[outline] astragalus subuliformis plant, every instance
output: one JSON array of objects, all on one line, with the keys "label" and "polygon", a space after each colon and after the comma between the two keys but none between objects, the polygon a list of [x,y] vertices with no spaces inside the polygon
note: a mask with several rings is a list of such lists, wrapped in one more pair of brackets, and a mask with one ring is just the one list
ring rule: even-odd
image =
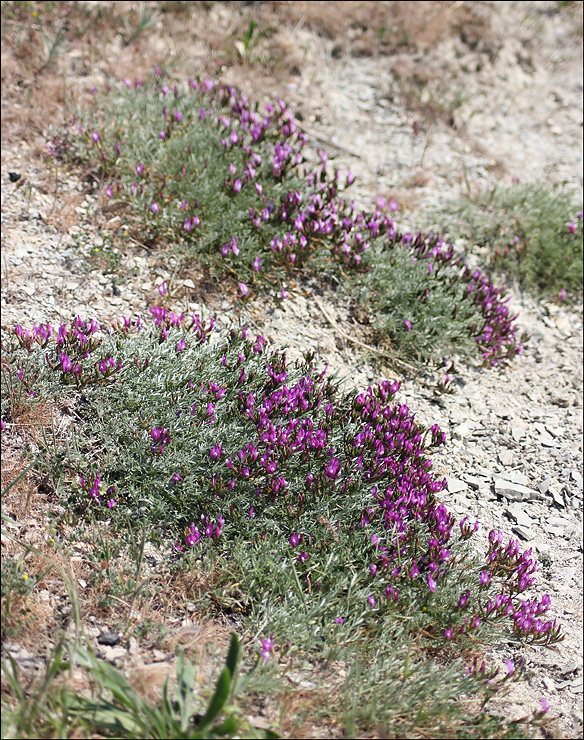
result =
[{"label": "astragalus subuliformis plant", "polygon": [[496,633],[507,624],[522,640],[550,642],[559,638],[559,628],[544,617],[550,604],[548,595],[521,598],[533,586],[536,561],[515,542],[503,543],[500,532],[489,533],[487,554],[478,557],[467,545],[480,526],[457,520],[440,498],[446,482],[434,475],[429,452],[445,438],[437,426],[424,430],[409,407],[395,400],[400,384],[385,381],[362,392],[345,392],[309,352],[301,363],[288,364],[285,353],[270,350],[263,336],[250,339],[246,328],[222,335],[205,326],[197,315],[187,318],[158,307],[152,309],[153,323],[120,322],[97,339],[98,326],[78,319],[53,331],[47,326],[19,329],[3,339],[3,361],[18,369],[27,361],[35,380],[27,379],[27,393],[71,394],[78,419],[72,439],[63,446],[47,445],[47,463],[68,493],[68,502],[115,518],[122,511],[154,529],[179,552],[214,561],[216,573],[235,573],[246,594],[246,609],[254,609],[259,602],[289,599],[306,609],[317,603],[324,638],[335,623],[356,621],[371,630],[379,621],[397,619],[409,632],[422,630],[427,637],[442,642]]},{"label": "astragalus subuliformis plant", "polygon": [[12,370],[2,376],[2,435],[10,435],[19,422],[4,399],[6,377],[41,399],[65,401],[74,421],[63,435],[47,434],[37,464],[64,506],[66,521],[106,519],[111,536],[128,537],[128,526],[164,547],[177,566],[207,574],[187,597],[208,613],[236,613],[261,644],[257,659],[274,671],[276,658],[326,666],[340,661],[347,669],[345,688],[319,712],[337,714],[352,706],[344,721],[347,727],[369,728],[380,722],[395,733],[433,732],[506,736],[487,713],[477,725],[452,698],[468,694],[484,703],[525,674],[522,666],[511,666],[503,677],[494,669],[467,665],[483,644],[512,640],[551,644],[563,638],[558,624],[547,616],[551,598],[535,589],[536,560],[493,530],[481,546],[478,522],[457,521],[441,497],[446,483],[432,471],[431,451],[445,440],[438,426],[426,429],[417,422],[414,411],[398,401],[399,384],[384,381],[361,392],[345,392],[309,352],[301,362],[288,363],[284,352],[271,350],[262,336],[250,337],[245,327],[221,334],[195,316],[177,315],[163,307],[152,307],[150,321],[123,319],[106,331],[81,318],[54,328],[47,324],[2,333],[2,362]]},{"label": "astragalus subuliformis plant", "polygon": [[325,152],[319,150],[317,163],[304,160],[305,138],[282,99],[261,112],[233,87],[193,78],[185,88],[158,75],[146,82],[125,80],[97,98],[95,110],[80,123],[73,141],[75,155],[100,167],[104,178],[104,197],[124,203],[142,242],[170,242],[186,258],[207,266],[218,280],[229,281],[242,300],[260,291],[268,291],[283,300],[303,277],[327,274],[353,291],[374,328],[390,339],[390,350],[420,359],[442,359],[455,345],[458,352],[474,353],[477,347],[486,366],[512,358],[522,348],[502,293],[480,271],[468,272],[449,244],[431,234],[400,233],[393,220],[377,208],[359,213],[346,195],[354,176],[331,169]]}]

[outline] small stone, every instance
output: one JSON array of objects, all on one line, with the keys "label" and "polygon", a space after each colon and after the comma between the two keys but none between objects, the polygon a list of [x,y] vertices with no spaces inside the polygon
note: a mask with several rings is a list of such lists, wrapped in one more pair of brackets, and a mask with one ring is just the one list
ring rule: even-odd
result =
[{"label": "small stone", "polygon": [[448,491],[451,493],[456,493],[462,491],[467,491],[467,484],[459,479],[453,478],[449,478],[447,482]]},{"label": "small stone", "polygon": [[120,637],[118,633],[110,632],[107,632],[100,634],[97,640],[98,644],[108,646],[112,646],[117,645],[120,641]]},{"label": "small stone", "polygon": [[545,687],[548,692],[553,691],[555,691],[556,686],[555,685],[554,681],[550,678],[546,676],[542,677],[542,681]]},{"label": "small stone", "polygon": [[547,478],[545,479],[539,483],[537,487],[539,491],[543,494],[547,493],[547,492],[550,487],[551,483],[551,479]]},{"label": "small stone", "polygon": [[573,470],[571,472],[571,478],[576,484],[581,491],[583,490],[583,478],[579,471]]},{"label": "small stone", "polygon": [[553,437],[549,433],[541,433],[538,441],[545,447],[556,447],[557,443]]},{"label": "small stone", "polygon": [[545,531],[549,534],[556,536],[561,536],[565,533],[564,532],[563,528],[559,527],[552,526],[542,522],[542,526]]},{"label": "small stone", "polygon": [[561,690],[565,688],[571,684],[571,680],[564,680],[562,681],[556,682],[555,686],[556,690]]},{"label": "small stone", "polygon": [[558,406],[562,408],[566,408],[570,406],[570,400],[569,396],[565,395],[553,395],[551,398],[551,403]]},{"label": "small stone", "polygon": [[560,668],[560,674],[563,675],[567,675],[575,671],[579,668],[580,664],[576,661],[572,661],[567,664],[564,667]]},{"label": "small stone", "polygon": [[556,319],[556,327],[562,331],[569,331],[571,328],[571,324],[569,319],[567,316],[563,316]]},{"label": "small stone", "polygon": [[536,549],[539,554],[545,554],[549,555],[551,548],[550,542],[546,542],[542,543],[538,542],[534,544],[534,545]]},{"label": "small stone", "polygon": [[453,431],[453,435],[455,438],[462,439],[468,436],[473,430],[474,425],[473,425],[468,422],[464,422],[454,427]]},{"label": "small stone", "polygon": [[105,645],[101,651],[105,658],[108,662],[112,662],[119,658],[126,656],[126,651],[124,647],[114,647],[110,645]]},{"label": "small stone", "polygon": [[525,435],[525,429],[522,425],[514,424],[511,429],[511,433],[514,440],[518,443]]},{"label": "small stone", "polygon": [[552,496],[554,502],[559,508],[564,509],[565,507],[565,503],[563,498],[559,492],[554,488],[550,487],[548,490],[548,494]]},{"label": "small stone", "polygon": [[512,531],[520,538],[525,541],[531,540],[534,534],[528,529],[520,525],[516,525],[512,527]]},{"label": "small stone", "polygon": [[514,521],[515,523],[528,529],[534,524],[533,520],[523,511],[517,507],[508,507],[504,512],[506,516]]},{"label": "small stone", "polygon": [[517,470],[512,470],[510,471],[503,471],[497,476],[506,480],[519,485],[523,486],[527,486],[527,476]]},{"label": "small stone", "polygon": [[547,524],[552,527],[556,527],[561,528],[566,537],[573,533],[576,529],[576,524],[566,519],[559,517],[548,517]]},{"label": "small stone", "polygon": [[538,492],[525,486],[510,482],[500,478],[495,479],[495,493],[498,495],[503,496],[511,500],[519,501],[538,498]]},{"label": "small stone", "polygon": [[468,475],[463,475],[462,478],[467,483],[470,488],[474,490],[478,490],[488,485],[488,481],[483,478],[478,478],[474,476]]},{"label": "small stone", "polygon": [[511,466],[513,463],[513,452],[509,450],[505,450],[499,453],[499,459],[502,464],[507,467]]}]

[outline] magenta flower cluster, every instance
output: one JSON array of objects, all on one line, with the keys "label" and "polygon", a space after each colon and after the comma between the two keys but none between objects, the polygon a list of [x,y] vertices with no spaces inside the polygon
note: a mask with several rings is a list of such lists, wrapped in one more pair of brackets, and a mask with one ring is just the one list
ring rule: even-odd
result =
[{"label": "magenta flower cluster", "polygon": [[[193,547],[201,542],[203,537],[215,541],[221,536],[225,521],[222,516],[218,516],[216,525],[208,515],[201,514],[201,530],[193,522],[184,534],[184,542],[187,548]],[[183,552],[184,548],[178,540],[174,544],[176,551]]]},{"label": "magenta flower cluster", "polygon": [[[73,380],[77,387],[83,388],[90,383],[107,381],[122,368],[122,361],[108,355],[98,360],[85,361],[100,348],[103,340],[96,337],[99,327],[98,323],[92,319],[85,322],[78,316],[69,325],[62,323],[55,332],[50,324],[34,326],[31,333],[19,325],[15,327],[15,333],[21,346],[31,353],[36,343],[47,349],[50,337],[54,336],[55,342],[51,352],[47,350],[45,354],[46,362],[52,370],[62,373],[63,381]],[[126,332],[131,325],[130,320],[124,317],[124,325]],[[113,330],[119,330],[118,326]]]},{"label": "magenta flower cluster", "polygon": [[[100,473],[98,472],[92,484],[85,480],[84,476],[80,476],[79,481],[80,490],[86,491],[91,501],[98,505],[102,502],[101,481]],[[105,490],[105,502],[108,508],[111,509],[115,507],[117,502],[114,496],[116,492],[116,487],[112,485]]]}]

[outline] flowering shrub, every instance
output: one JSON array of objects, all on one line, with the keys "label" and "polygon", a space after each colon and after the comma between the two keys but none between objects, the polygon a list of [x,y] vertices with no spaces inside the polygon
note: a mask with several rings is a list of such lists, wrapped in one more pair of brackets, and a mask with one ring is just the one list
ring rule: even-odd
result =
[{"label": "flowering shrub", "polygon": [[[251,340],[246,329],[216,336],[195,314],[189,319],[156,307],[151,325],[125,319],[98,338],[98,327],[77,320],[54,331],[48,327],[28,333],[19,328],[2,345],[10,348],[10,364],[30,361],[38,384],[77,398],[84,388],[74,448],[47,450],[51,466],[58,463],[69,482],[72,497],[108,511],[108,517],[125,512],[165,529],[178,552],[215,553],[248,587],[251,601],[282,598],[278,579],[292,575],[300,601],[317,599],[322,620],[332,626],[359,617],[376,622],[397,616],[432,639],[451,642],[473,635],[496,633],[503,624],[523,640],[549,643],[561,638],[559,626],[545,617],[551,601],[546,594],[520,598],[534,586],[535,560],[515,542],[503,543],[501,533],[490,532],[488,553],[482,558],[473,553],[467,541],[476,536],[480,523],[457,522],[440,497],[446,482],[433,474],[430,452],[446,438],[437,425],[425,430],[408,407],[395,399],[400,384],[384,381],[360,393],[346,393],[316,365],[314,354],[307,353],[302,363],[288,365],[285,354],[269,350],[262,335]],[[52,362],[67,350],[71,368]],[[76,366],[81,367],[76,377],[94,382],[69,382]],[[96,353],[113,361],[90,359],[89,344]],[[94,462],[89,466],[84,455],[91,449]]]},{"label": "flowering shrub", "polygon": [[284,101],[266,107],[262,113],[234,88],[208,80],[191,80],[186,89],[159,76],[149,81],[126,82],[107,91],[91,119],[79,125],[75,142],[77,156],[98,162],[107,177],[106,196],[126,203],[140,231],[140,241],[158,240],[170,233],[180,252],[209,267],[215,276],[231,281],[241,299],[248,299],[259,290],[271,290],[280,301],[288,295],[286,288],[308,274],[334,273],[342,284],[347,274],[364,289],[356,295],[377,329],[387,333],[403,354],[436,359],[454,346],[468,352],[477,347],[486,365],[512,358],[521,348],[501,292],[479,271],[469,272],[454,254],[452,246],[432,234],[401,234],[379,204],[370,212],[357,212],[344,193],[354,180],[350,172],[342,178],[338,169],[331,173],[325,151],[319,151],[317,165],[309,165],[302,155],[305,141]]}]

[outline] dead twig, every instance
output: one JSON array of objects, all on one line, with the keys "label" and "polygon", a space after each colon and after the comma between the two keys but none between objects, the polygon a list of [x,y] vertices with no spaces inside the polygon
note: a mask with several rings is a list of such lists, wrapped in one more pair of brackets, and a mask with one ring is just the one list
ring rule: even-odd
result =
[{"label": "dead twig", "polygon": [[[417,371],[416,367],[385,352],[379,350],[346,333],[334,320],[329,314],[317,296],[314,296],[314,299],[324,316],[337,332],[343,336],[346,340],[358,345],[372,352],[372,353],[386,357],[394,363],[396,363],[412,371]],[[397,375],[388,370],[387,375],[394,380],[401,380],[400,376]]]},{"label": "dead twig", "polygon": [[334,142],[321,134],[318,133],[296,119],[294,119],[294,124],[301,130],[317,141],[332,148],[346,153],[353,157],[360,159],[363,158],[361,154],[342,145],[334,143]]}]

